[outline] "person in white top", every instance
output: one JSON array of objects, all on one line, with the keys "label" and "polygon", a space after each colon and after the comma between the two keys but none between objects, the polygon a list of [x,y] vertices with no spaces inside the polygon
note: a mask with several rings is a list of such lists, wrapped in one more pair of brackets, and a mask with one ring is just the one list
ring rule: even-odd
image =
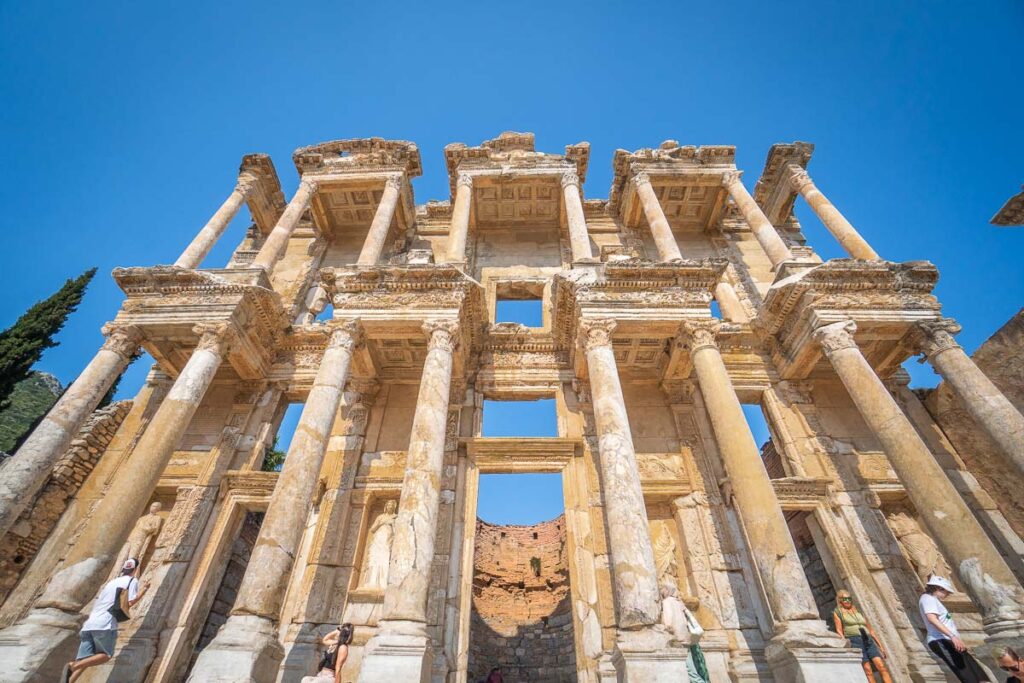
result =
[{"label": "person in white top", "polygon": [[953,585],[943,577],[933,575],[928,578],[925,590],[919,601],[920,612],[927,629],[927,646],[952,672],[961,683],[991,683],[991,679],[967,648],[960,638],[959,632],[952,617],[941,601],[955,591]]},{"label": "person in white top", "polygon": [[134,606],[143,596],[148,588],[148,584],[139,589],[138,581],[135,577],[140,563],[137,559],[129,558],[122,566],[121,575],[105,584],[98,594],[88,618],[82,627],[80,634],[80,645],[76,659],[65,666],[62,680],[66,683],[74,683],[87,668],[103,664],[112,658],[117,637],[118,620],[111,611],[118,602],[118,588],[127,592],[128,607]]}]

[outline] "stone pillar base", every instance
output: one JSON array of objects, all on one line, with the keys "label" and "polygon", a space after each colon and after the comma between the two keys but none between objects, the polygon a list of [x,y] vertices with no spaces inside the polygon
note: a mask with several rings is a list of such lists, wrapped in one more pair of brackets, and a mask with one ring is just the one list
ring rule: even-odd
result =
[{"label": "stone pillar base", "polygon": [[424,624],[418,622],[398,621],[381,621],[379,625],[381,630],[369,640],[365,648],[357,683],[430,683],[434,652],[429,636],[426,633]]},{"label": "stone pillar base", "polygon": [[275,683],[284,652],[272,622],[265,618],[252,615],[232,615],[219,631],[214,639],[200,654],[188,680],[193,683]]},{"label": "stone pillar base", "polygon": [[826,630],[822,622],[787,624],[771,639],[765,649],[765,655],[774,678],[789,683],[818,683],[825,681],[832,683],[864,683],[865,676],[861,663],[862,656],[859,650],[844,647],[846,641],[836,634]]},{"label": "stone pillar base", "polygon": [[26,618],[12,626],[0,631],[0,683],[27,683],[46,680],[59,680],[64,665],[75,658],[79,642],[78,633],[82,619],[80,615],[53,608],[32,610]]},{"label": "stone pillar base", "polygon": [[[672,636],[660,627],[633,631],[619,631],[615,650],[599,664],[599,677],[602,683],[675,683],[688,680],[686,661],[688,654],[688,647],[672,641]],[[614,678],[610,677],[614,671]]]},{"label": "stone pillar base", "polygon": [[140,683],[146,679],[148,671],[156,655],[158,637],[151,634],[132,634],[126,638],[125,634],[121,634],[114,658],[102,665],[88,669],[83,675],[83,681],[115,681],[119,683]]}]

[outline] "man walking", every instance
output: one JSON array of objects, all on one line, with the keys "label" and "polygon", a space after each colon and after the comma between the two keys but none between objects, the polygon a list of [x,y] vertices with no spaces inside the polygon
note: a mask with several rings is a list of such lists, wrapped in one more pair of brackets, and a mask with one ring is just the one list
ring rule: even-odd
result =
[{"label": "man walking", "polygon": [[[106,583],[97,596],[89,617],[83,625],[80,635],[80,645],[76,659],[65,666],[63,678],[64,683],[74,683],[87,668],[103,664],[112,658],[117,637],[118,621],[128,617],[120,608],[119,599],[119,589],[127,593],[127,602],[129,607],[134,606],[143,596],[148,588],[148,584],[140,590],[135,576],[140,562],[136,559],[130,558],[122,564],[121,575]],[[120,619],[114,616],[116,611]]]}]

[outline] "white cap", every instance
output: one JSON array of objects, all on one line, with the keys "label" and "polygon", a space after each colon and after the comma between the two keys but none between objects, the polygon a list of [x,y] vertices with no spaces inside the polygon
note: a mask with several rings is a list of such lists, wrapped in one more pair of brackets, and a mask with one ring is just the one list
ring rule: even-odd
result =
[{"label": "white cap", "polygon": [[935,586],[951,593],[955,593],[956,592],[950,581],[943,577],[933,575],[928,578],[926,585],[931,586]]},{"label": "white cap", "polygon": [[134,558],[130,558],[124,562],[122,566],[122,571],[133,571],[137,568],[138,564],[137,560],[133,559]]}]

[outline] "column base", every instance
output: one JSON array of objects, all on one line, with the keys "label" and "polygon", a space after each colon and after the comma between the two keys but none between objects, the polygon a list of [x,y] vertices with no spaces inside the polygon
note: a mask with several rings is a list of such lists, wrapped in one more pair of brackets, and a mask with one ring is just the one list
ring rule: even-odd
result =
[{"label": "column base", "polygon": [[306,676],[315,674],[315,666],[319,659],[321,652],[321,638],[317,631],[317,625],[308,623],[290,625],[283,644],[284,658],[277,677],[277,682],[297,681]]},{"label": "column base", "polygon": [[82,677],[90,681],[107,681],[119,683],[141,683],[146,680],[149,669],[156,655],[158,640],[158,636],[151,634],[133,634],[126,636],[121,633],[115,653],[115,657],[103,665],[90,668]]},{"label": "column base", "polygon": [[824,680],[833,683],[863,683],[865,676],[861,663],[862,656],[860,651],[846,647],[846,640],[827,630],[822,622],[815,621],[785,623],[765,647],[765,655],[774,678],[779,681],[798,683],[819,683]]},{"label": "column base", "polygon": [[3,664],[0,679],[3,683],[27,683],[44,680],[59,680],[64,665],[75,658],[79,642],[78,632],[83,619],[80,615],[53,608],[31,610],[26,617],[17,623],[0,631],[0,660]]},{"label": "column base", "polygon": [[365,647],[358,679],[358,683],[391,683],[395,681],[402,683],[430,683],[434,652],[430,638],[427,634],[423,623],[406,621],[380,621],[380,631],[369,640]]},{"label": "column base", "polygon": [[276,629],[269,619],[253,615],[232,615],[219,631],[214,639],[200,654],[188,680],[192,683],[272,683],[276,681],[279,668],[284,656],[284,650],[277,638]]},{"label": "column base", "polygon": [[603,683],[675,683],[688,680],[686,660],[689,653],[687,646],[674,641],[671,634],[659,626],[635,631],[620,631],[617,637],[616,647],[612,652],[602,656],[599,662],[599,680]]}]

